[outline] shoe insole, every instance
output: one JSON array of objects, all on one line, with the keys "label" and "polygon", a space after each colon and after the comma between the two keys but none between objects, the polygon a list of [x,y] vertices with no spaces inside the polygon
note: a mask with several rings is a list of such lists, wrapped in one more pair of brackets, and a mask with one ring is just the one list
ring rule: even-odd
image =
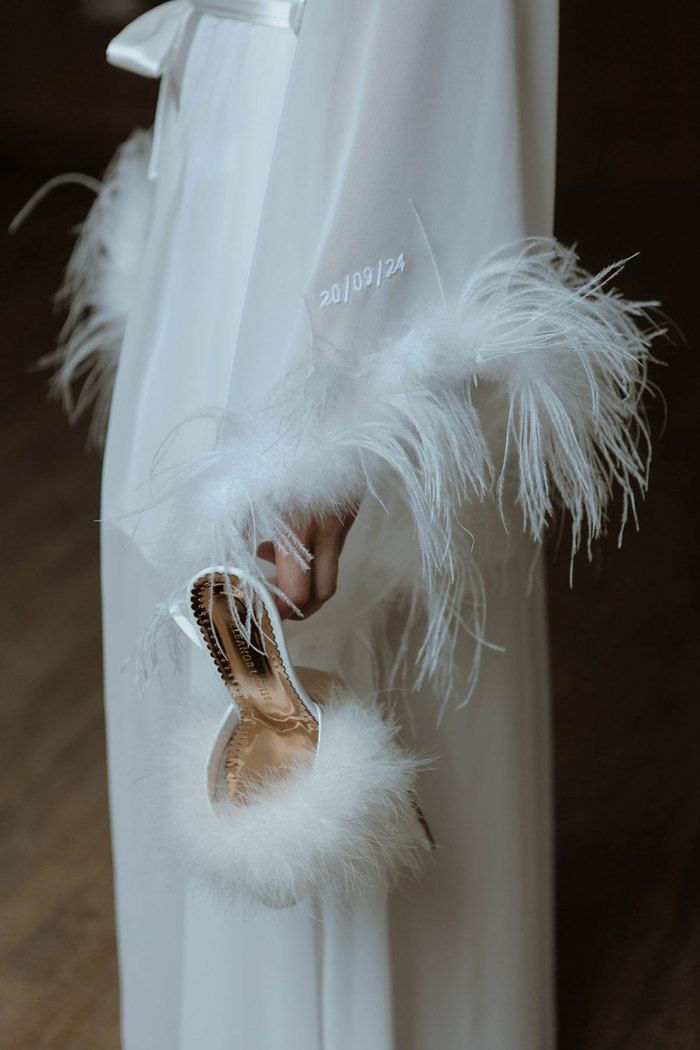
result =
[{"label": "shoe insole", "polygon": [[230,596],[236,603],[242,624],[247,622],[246,604],[235,577],[231,577],[228,588],[222,573],[201,577],[194,586],[192,600],[195,616],[218,668],[240,712],[240,722],[226,747],[224,779],[228,795],[236,801],[245,802],[246,789],[257,786],[272,779],[282,780],[293,765],[313,763],[318,741],[318,723],[303,703],[287,675],[268,615],[259,599],[255,611],[262,630],[251,621],[249,642],[238,628],[229,608]]}]

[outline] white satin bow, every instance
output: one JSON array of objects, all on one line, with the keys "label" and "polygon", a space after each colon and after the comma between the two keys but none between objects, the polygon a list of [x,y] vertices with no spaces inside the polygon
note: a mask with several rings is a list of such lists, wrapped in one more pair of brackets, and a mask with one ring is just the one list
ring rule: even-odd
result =
[{"label": "white satin bow", "polygon": [[187,0],[170,0],[143,14],[127,25],[107,46],[107,59],[111,64],[132,72],[148,77],[156,78],[162,75],[174,53],[177,42],[189,16],[194,10],[194,5]]},{"label": "white satin bow", "polygon": [[208,3],[203,0],[168,0],[138,17],[124,28],[107,46],[107,59],[110,64],[150,78],[164,77],[157,108],[148,178],[157,178],[158,157],[167,107],[172,101],[167,82],[167,73],[178,48],[190,16],[198,12],[271,26],[289,28],[298,34],[305,0],[212,0]]}]

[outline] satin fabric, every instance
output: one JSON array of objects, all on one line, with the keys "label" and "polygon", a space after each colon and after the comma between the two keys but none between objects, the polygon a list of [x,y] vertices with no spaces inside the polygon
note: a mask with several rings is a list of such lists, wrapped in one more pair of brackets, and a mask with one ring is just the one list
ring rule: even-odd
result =
[{"label": "satin fabric", "polygon": [[[424,781],[424,806],[440,848],[422,880],[392,893],[366,893],[349,905],[313,900],[282,912],[215,902],[163,865],[145,796],[150,760],[175,696],[221,687],[205,654],[188,645],[177,664],[163,646],[157,672],[141,697],[133,682],[135,649],[155,606],[172,588],[157,568],[164,508],[148,505],[152,457],[172,430],[203,406],[258,408],[290,363],[316,353],[359,353],[459,284],[487,250],[523,235],[550,233],[553,195],[556,10],[552,0],[419,3],[414,0],[309,0],[300,33],[192,11],[163,63],[168,75],[159,100],[154,213],[118,372],[104,462],[102,556],[109,779],[125,1050],[365,1050],[545,1050],[553,1046],[549,699],[543,588],[532,545],[516,531],[506,537],[495,505],[470,508],[469,524],[484,540],[489,642],[475,694],[465,709],[451,703],[438,724],[441,701],[427,686],[417,696],[397,696],[409,741],[441,756]],[[364,508],[345,549],[336,609],[361,609],[363,562],[378,533],[377,509]],[[343,621],[331,604],[292,632],[293,652],[305,662],[332,666]],[[333,302],[331,289],[353,274],[403,252],[408,264],[380,287]],[[204,427],[184,430],[187,456],[196,457],[206,445]],[[357,658],[352,682],[359,689],[373,687],[368,661]],[[465,637],[455,675],[467,680],[474,648]]]}]

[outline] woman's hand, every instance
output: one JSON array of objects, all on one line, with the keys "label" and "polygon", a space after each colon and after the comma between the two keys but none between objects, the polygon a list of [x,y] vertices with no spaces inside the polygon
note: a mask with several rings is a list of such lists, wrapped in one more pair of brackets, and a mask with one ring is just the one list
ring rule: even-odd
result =
[{"label": "woman's hand", "polygon": [[[342,518],[334,515],[320,519],[314,519],[307,525],[299,529],[295,527],[295,533],[313,557],[309,566],[304,570],[292,555],[285,555],[269,541],[262,543],[257,550],[257,555],[277,567],[278,587],[300,611],[305,619],[316,612],[336,591],[339,558],[348,532],[356,517],[356,513],[350,513]],[[275,601],[282,619],[291,618],[300,619],[281,596],[276,596]]]}]

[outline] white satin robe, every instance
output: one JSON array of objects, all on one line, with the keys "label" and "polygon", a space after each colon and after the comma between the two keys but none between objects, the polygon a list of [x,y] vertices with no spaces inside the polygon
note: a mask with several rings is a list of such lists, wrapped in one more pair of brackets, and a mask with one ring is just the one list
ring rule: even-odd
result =
[{"label": "white satin robe", "polygon": [[[173,693],[214,687],[207,656],[192,647],[177,667],[163,650],[158,671],[141,696],[134,685],[134,652],[156,605],[173,586],[156,566],[164,510],[148,506],[148,478],[154,454],[173,427],[204,406],[255,409],[312,332],[318,345],[369,345],[417,305],[434,303],[439,281],[453,293],[485,252],[522,236],[552,231],[557,21],[556,0],[308,0],[300,33],[192,10],[187,3],[170,4],[165,14],[179,26],[174,49],[160,59],[169,76],[161,93],[153,217],[124,340],[108,430],[103,483],[102,565],[106,708],[124,1050],[547,1050],[553,1046],[552,883],[548,662],[541,566],[532,573],[533,545],[516,530],[506,537],[495,505],[478,508],[469,524],[484,541],[488,609],[487,640],[502,648],[486,651],[476,691],[467,707],[456,710],[460,687],[438,726],[439,700],[427,686],[410,699],[414,744],[441,755],[423,779],[422,801],[440,848],[419,881],[345,905],[310,901],[285,911],[219,905],[167,868],[157,850],[141,773],[158,747]],[[401,251],[411,263],[380,290],[321,308],[322,294],[357,269]],[[372,511],[351,530],[337,601],[353,586],[349,571],[372,540]],[[296,630],[295,649],[324,659],[324,611]],[[466,682],[473,650],[466,639],[456,669]],[[189,430],[189,455],[200,452],[197,427]],[[363,689],[367,668],[358,662],[353,684]]]}]

